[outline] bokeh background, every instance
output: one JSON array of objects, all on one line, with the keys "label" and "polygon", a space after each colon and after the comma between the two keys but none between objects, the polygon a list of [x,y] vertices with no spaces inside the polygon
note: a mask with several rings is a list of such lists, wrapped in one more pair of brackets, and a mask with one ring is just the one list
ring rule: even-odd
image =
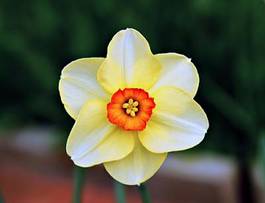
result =
[{"label": "bokeh background", "polygon": [[[0,0],[0,183],[0,192],[5,202],[12,203],[71,202],[71,175],[72,165],[65,153],[65,142],[74,121],[67,115],[60,101],[58,90],[58,82],[62,68],[74,59],[95,56],[105,56],[108,42],[117,31],[129,27],[137,29],[147,38],[154,53],[175,52],[191,57],[200,74],[200,86],[196,99],[206,111],[210,122],[210,128],[203,142],[194,149],[173,154],[157,175],[148,183],[155,202],[205,203],[220,202],[236,202],[240,203],[263,202],[265,163],[265,107],[265,2],[261,0],[195,0],[177,1],[143,0],[128,1],[116,0],[110,1],[100,0],[62,1],[40,0],[15,1]],[[114,197],[111,178],[99,166],[88,170],[84,202],[114,202]],[[139,197],[134,188],[128,187],[128,202],[140,202]]]}]

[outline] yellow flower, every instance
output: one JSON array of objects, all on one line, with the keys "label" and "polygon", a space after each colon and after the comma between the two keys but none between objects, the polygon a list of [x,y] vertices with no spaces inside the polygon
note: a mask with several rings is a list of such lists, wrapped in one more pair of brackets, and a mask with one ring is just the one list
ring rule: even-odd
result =
[{"label": "yellow flower", "polygon": [[166,158],[168,152],[183,150],[193,147],[202,141],[209,125],[206,115],[201,107],[193,99],[198,88],[199,80],[197,71],[190,59],[182,55],[174,53],[158,54],[152,54],[148,42],[139,32],[133,29],[126,29],[118,32],[109,43],[106,58],[83,58],[72,62],[63,69],[59,85],[60,96],[67,112],[75,121],[66,145],[66,151],[76,165],[83,167],[89,167],[103,163],[106,170],[113,178],[124,184],[133,185],[142,183],[155,174]]}]

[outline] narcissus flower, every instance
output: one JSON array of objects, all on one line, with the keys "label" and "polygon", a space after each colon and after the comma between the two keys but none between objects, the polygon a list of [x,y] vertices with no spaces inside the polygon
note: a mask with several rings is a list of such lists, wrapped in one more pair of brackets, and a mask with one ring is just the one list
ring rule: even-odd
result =
[{"label": "narcissus flower", "polygon": [[202,108],[193,99],[198,88],[199,80],[197,71],[190,59],[182,55],[174,53],[158,54],[152,54],[148,42],[139,32],[133,29],[126,29],[118,32],[109,43],[106,58],[84,58],[73,61],[63,69],[59,85],[60,96],[66,110],[75,121],[66,145],[66,151],[76,165],[83,167],[89,167],[103,163],[106,170],[113,178],[124,184],[133,185],[142,183],[155,174],[165,160],[168,152],[183,150],[190,148],[200,143],[203,139],[208,127],[207,117]]}]

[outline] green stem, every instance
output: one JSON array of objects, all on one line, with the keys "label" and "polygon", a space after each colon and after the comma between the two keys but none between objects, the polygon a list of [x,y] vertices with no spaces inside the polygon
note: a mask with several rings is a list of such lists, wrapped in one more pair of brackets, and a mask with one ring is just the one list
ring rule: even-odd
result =
[{"label": "green stem", "polygon": [[262,181],[264,188],[265,186],[265,131],[261,131],[260,148],[259,153],[260,153],[259,157],[260,159],[261,167],[263,174],[262,173],[263,183]]},{"label": "green stem", "polygon": [[115,190],[116,200],[117,203],[126,203],[126,202],[125,186],[124,185],[116,181],[114,183]]},{"label": "green stem", "polygon": [[147,188],[144,184],[141,184],[138,188],[140,195],[141,195],[142,203],[151,203],[151,198]]},{"label": "green stem", "polygon": [[77,166],[74,166],[74,186],[73,197],[73,201],[71,202],[76,203],[81,203],[82,196],[82,192],[85,180],[85,169]]},{"label": "green stem", "polygon": [[2,195],[0,193],[0,203],[4,203],[4,201]]}]

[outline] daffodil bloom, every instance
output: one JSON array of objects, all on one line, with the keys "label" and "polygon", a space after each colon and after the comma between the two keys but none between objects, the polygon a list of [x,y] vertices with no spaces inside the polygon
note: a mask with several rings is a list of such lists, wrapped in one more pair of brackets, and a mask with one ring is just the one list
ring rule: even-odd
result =
[{"label": "daffodil bloom", "polygon": [[76,165],[83,167],[89,167],[103,163],[106,170],[113,178],[124,184],[131,185],[139,184],[145,181],[155,174],[165,160],[168,152],[183,150],[193,147],[202,141],[208,128],[208,122],[207,117],[202,108],[193,99],[198,88],[199,80],[197,71],[190,59],[182,55],[174,53],[158,54],[153,54],[146,39],[137,31],[133,29],[120,30],[113,38],[108,45],[106,58],[84,58],[73,61],[63,69],[59,85],[60,96],[66,110],[75,121],[66,145],[66,151]]}]

